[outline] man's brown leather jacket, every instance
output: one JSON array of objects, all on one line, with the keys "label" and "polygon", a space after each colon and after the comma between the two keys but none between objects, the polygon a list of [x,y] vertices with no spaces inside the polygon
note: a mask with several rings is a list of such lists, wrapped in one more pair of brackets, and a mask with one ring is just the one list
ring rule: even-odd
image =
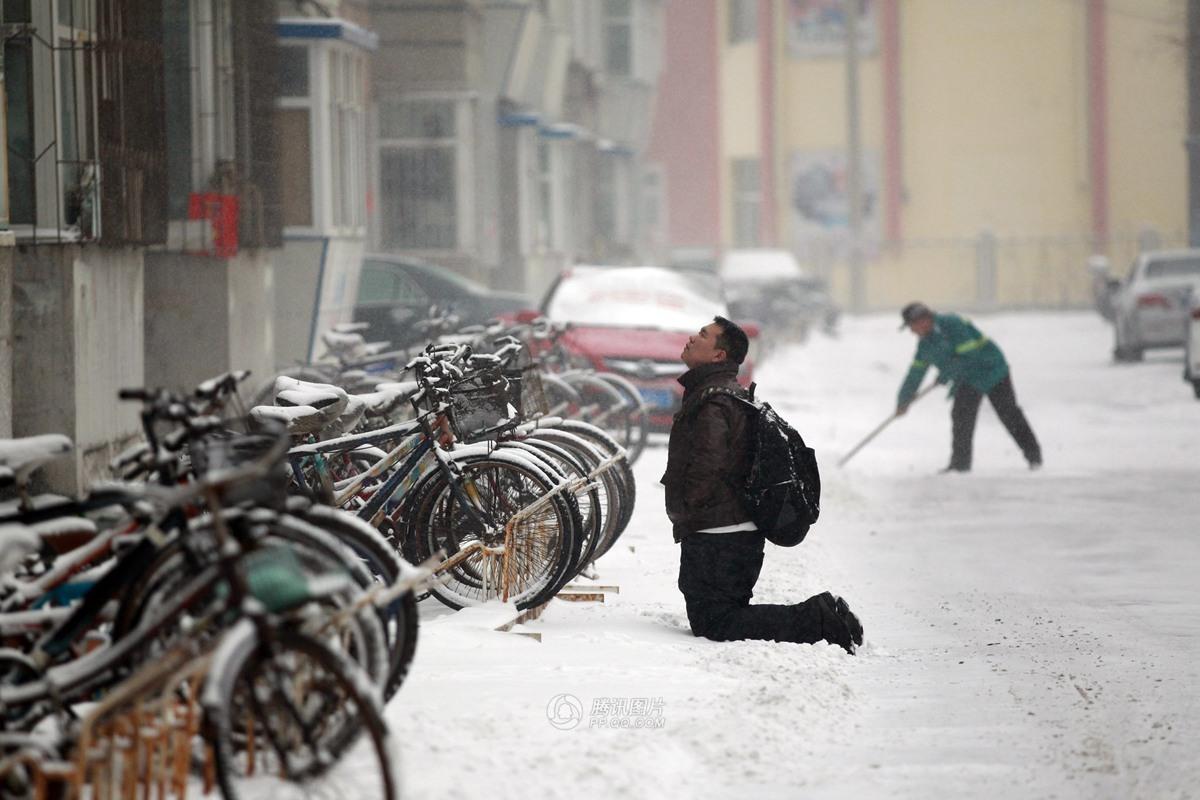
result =
[{"label": "man's brown leather jacket", "polygon": [[744,393],[736,381],[738,365],[729,360],[690,369],[678,379],[685,388],[681,410],[675,416],[670,434],[667,468],[661,480],[666,489],[666,512],[672,522],[675,541],[695,531],[743,523],[751,519],[742,501],[744,484],[751,462],[749,407],[727,394],[717,393],[702,399],[705,388],[718,386]]}]

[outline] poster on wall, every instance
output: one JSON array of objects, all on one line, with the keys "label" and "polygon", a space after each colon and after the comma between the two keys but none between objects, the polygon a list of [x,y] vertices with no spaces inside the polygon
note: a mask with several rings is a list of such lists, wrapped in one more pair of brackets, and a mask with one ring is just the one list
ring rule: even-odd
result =
[{"label": "poster on wall", "polygon": [[[847,160],[845,151],[840,149],[794,151],[790,157],[789,192],[792,245],[800,260],[819,265],[845,259],[849,252],[849,199],[846,170]],[[881,168],[878,152],[863,153],[861,170],[862,204],[862,241],[864,254],[869,256],[878,252],[881,234],[880,183]]]},{"label": "poster on wall", "polygon": [[[788,0],[788,14],[786,24],[786,31],[789,56],[795,59],[840,57],[845,54],[847,0]],[[871,56],[876,51],[878,39],[877,18],[877,0],[860,0],[860,15],[858,23],[858,35],[859,55]]]}]

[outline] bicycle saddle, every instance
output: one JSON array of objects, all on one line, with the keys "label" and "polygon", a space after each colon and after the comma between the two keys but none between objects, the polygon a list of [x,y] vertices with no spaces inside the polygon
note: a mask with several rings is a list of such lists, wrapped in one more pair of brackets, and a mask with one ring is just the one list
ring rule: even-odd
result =
[{"label": "bicycle saddle", "polygon": [[289,435],[300,435],[317,433],[325,424],[325,416],[322,411],[307,405],[297,405],[293,406],[256,406],[249,411],[249,417],[257,423],[275,423],[284,425]]},{"label": "bicycle saddle", "polygon": [[0,440],[0,466],[13,471],[17,483],[24,483],[32,472],[42,465],[70,453],[74,446],[69,438],[60,434],[46,434],[10,440]]}]

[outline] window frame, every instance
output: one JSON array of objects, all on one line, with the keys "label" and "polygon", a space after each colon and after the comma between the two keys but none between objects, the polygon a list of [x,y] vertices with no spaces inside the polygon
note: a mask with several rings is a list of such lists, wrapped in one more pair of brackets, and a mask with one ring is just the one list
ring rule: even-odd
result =
[{"label": "window frame", "polygon": [[[305,47],[308,51],[309,90],[307,96],[279,96],[276,102],[279,109],[308,111],[309,131],[311,225],[284,225],[285,236],[294,237],[332,236],[353,238],[367,236],[366,189],[368,185],[365,136],[367,123],[368,71],[367,54],[362,48],[344,40],[296,38],[280,39],[279,47]],[[343,140],[348,146],[333,146]]]},{"label": "window frame", "polygon": [[[745,157],[731,159],[731,233],[734,247],[744,248],[761,246],[762,241],[762,217],[763,209],[761,160],[757,157]],[[753,185],[748,184],[741,179],[750,175],[754,176]]]},{"label": "window frame", "polygon": [[[601,52],[604,71],[611,75],[627,78],[633,78],[638,74],[637,29],[638,3],[633,0],[604,0],[602,11],[602,43]],[[615,65],[609,37],[623,29],[626,44],[625,49],[627,64]],[[624,14],[613,14],[612,9],[612,2],[628,2],[628,12]]]},{"label": "window frame", "polygon": [[[390,228],[384,216],[384,205],[381,189],[375,193],[381,198],[376,205],[377,244],[383,249],[434,256],[450,253],[473,253],[477,245],[474,222],[476,213],[475,194],[472,190],[476,112],[476,94],[468,92],[403,92],[379,99],[375,133],[376,179],[381,182],[385,157],[396,150],[450,150],[453,154],[455,233],[453,243],[447,247],[432,247],[422,243],[407,244],[395,240],[388,232]],[[400,136],[384,134],[384,112],[404,105],[422,102],[449,103],[453,108],[454,129],[452,134],[434,137],[414,135]]]},{"label": "window frame", "polygon": [[[97,0],[43,0],[30,3],[30,23],[8,23],[3,27],[28,27],[32,33],[24,39],[29,43],[29,84],[32,169],[32,222],[11,220],[12,172],[7,151],[10,129],[5,113],[3,174],[4,184],[4,215],[16,240],[35,244],[101,240],[99,136],[99,102],[102,85],[96,44],[99,38]],[[86,185],[92,201],[87,205],[81,191],[79,213],[91,217],[85,226],[82,216],[77,224],[67,225],[72,193],[82,189],[78,178],[68,183],[68,171],[73,163],[92,174]],[[85,18],[62,21],[61,9],[82,3]],[[66,99],[62,59],[65,53],[71,66],[72,98]],[[66,152],[68,120],[78,157],[71,160]]]},{"label": "window frame", "polygon": [[[314,43],[308,40],[285,40],[278,42],[281,49],[289,48],[302,49],[306,52],[305,66],[307,71],[307,93],[303,95],[282,95],[277,98],[276,107],[280,110],[304,110],[308,115],[309,191],[308,203],[310,224],[306,225],[284,225],[285,234],[317,235],[322,226],[317,201],[321,184],[318,163],[320,155],[317,151],[317,121],[316,106],[313,95],[318,88],[319,79],[316,64],[318,60]],[[290,200],[284,198],[285,207]]]}]

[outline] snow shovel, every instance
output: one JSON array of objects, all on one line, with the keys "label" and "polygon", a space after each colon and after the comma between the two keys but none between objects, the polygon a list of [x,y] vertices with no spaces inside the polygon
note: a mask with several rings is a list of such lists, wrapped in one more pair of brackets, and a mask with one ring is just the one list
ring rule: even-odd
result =
[{"label": "snow shovel", "polygon": [[[880,432],[900,415],[894,412],[874,429],[869,434],[838,461],[837,466],[841,468],[858,452],[877,436]],[[909,403],[909,407],[940,384],[935,382],[918,392]]]}]

